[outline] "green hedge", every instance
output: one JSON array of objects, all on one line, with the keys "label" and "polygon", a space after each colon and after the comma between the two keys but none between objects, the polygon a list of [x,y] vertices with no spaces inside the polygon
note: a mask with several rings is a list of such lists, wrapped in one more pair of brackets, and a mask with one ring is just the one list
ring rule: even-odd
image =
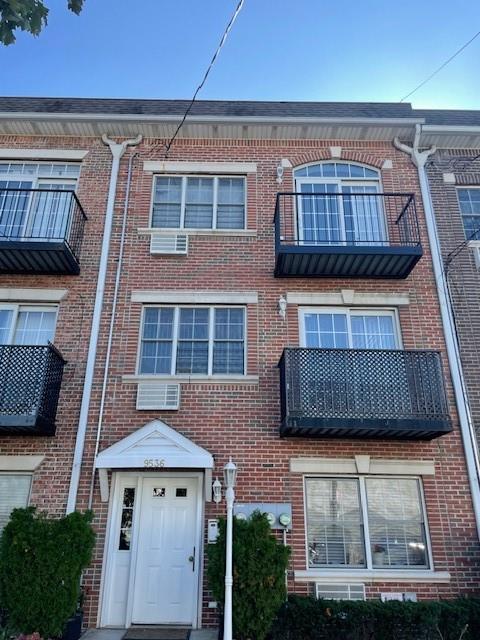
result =
[{"label": "green hedge", "polygon": [[[290,554],[290,548],[285,546],[273,535],[266,516],[256,510],[248,520],[244,521],[233,519],[233,634],[236,640],[264,640],[286,595],[285,582],[285,572]],[[216,544],[207,546],[208,562],[207,572],[209,585],[215,599],[219,601],[221,610],[223,610],[225,582],[225,550],[226,524],[224,519],[219,520],[219,537]]]},{"label": "green hedge", "polygon": [[34,507],[15,509],[0,538],[0,609],[6,610],[8,627],[24,634],[39,632],[43,638],[61,636],[68,618],[75,612],[79,596],[81,571],[90,563],[95,537],[91,524],[92,516],[91,511],[84,514],[75,512],[58,519],[52,519],[36,513]]},{"label": "green hedge", "polygon": [[480,600],[475,598],[442,601],[406,602],[372,600],[362,601],[342,601],[320,600],[292,595],[280,610],[270,633],[270,640],[480,640]]}]

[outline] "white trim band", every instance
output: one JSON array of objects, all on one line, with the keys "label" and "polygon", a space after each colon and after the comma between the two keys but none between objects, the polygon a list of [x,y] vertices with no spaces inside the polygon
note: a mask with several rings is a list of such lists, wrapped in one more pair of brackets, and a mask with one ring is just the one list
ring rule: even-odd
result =
[{"label": "white trim band", "polygon": [[229,384],[233,385],[242,384],[259,384],[259,377],[254,375],[232,375],[228,376],[222,375],[173,375],[175,376],[134,374],[132,375],[126,375],[122,376],[122,382],[127,383],[155,382],[162,383],[185,383],[194,384],[199,383],[203,384],[207,383],[214,384]]},{"label": "white trim band", "polygon": [[137,231],[139,235],[158,234],[169,236],[183,235],[192,236],[216,236],[239,237],[254,237],[257,235],[257,231],[253,229],[206,229],[164,228],[143,227],[145,228],[138,228]]},{"label": "white trim band", "polygon": [[359,455],[352,458],[290,458],[290,472],[294,473],[315,474],[354,474],[401,475],[430,476],[435,475],[435,465],[433,460],[410,460],[388,459],[372,459],[367,455]]},{"label": "white trim band", "polygon": [[29,288],[0,288],[0,301],[43,302],[59,302],[64,299],[68,292],[68,289],[51,289]]},{"label": "white trim band", "polygon": [[244,162],[189,162],[167,161],[144,161],[143,167],[144,171],[167,173],[204,173],[227,174],[245,174],[257,172],[257,164]]},{"label": "white trim band", "polygon": [[23,471],[32,472],[36,470],[44,460],[45,456],[43,455],[15,455],[11,456],[7,455],[0,455],[0,472]]},{"label": "white trim band", "polygon": [[449,583],[451,578],[450,573],[446,571],[418,570],[395,570],[391,569],[387,570],[372,570],[364,569],[354,570],[344,569],[338,570],[324,568],[320,569],[302,570],[294,572],[294,580],[297,582],[313,582],[336,583],[369,582],[374,583],[378,582],[411,583]]},{"label": "white trim band", "polygon": [[131,301],[141,303],[157,303],[180,304],[254,304],[258,303],[258,293],[255,291],[194,291],[160,290],[156,291],[146,290],[133,290],[131,296]]},{"label": "white trim band", "polygon": [[353,305],[376,306],[401,306],[410,304],[410,299],[408,294],[392,294],[359,292],[352,290],[343,289],[339,292],[312,293],[294,292],[287,292],[286,295],[287,304],[310,305],[342,305],[346,304]]},{"label": "white trim band", "polygon": [[17,148],[11,149],[0,148],[0,159],[25,160],[46,160],[50,159],[59,160],[66,160],[79,161],[83,160],[88,153],[88,150],[60,149],[25,149]]}]

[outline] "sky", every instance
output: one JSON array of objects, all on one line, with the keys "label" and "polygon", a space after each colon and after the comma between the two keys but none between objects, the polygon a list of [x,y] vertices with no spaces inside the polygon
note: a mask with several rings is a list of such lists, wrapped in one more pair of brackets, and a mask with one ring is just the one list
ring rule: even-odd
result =
[{"label": "sky", "polygon": [[[198,99],[397,102],[423,80],[480,29],[480,2],[476,0],[326,0],[245,0],[243,8]],[[189,99],[200,82],[238,0],[86,0],[82,13],[78,17],[67,10],[67,0],[44,0],[50,9],[48,25],[38,38],[19,32],[16,44],[6,47],[0,44],[0,94],[7,96],[110,97]],[[480,41],[479,37],[424,87],[407,100],[417,108],[480,108]]]}]

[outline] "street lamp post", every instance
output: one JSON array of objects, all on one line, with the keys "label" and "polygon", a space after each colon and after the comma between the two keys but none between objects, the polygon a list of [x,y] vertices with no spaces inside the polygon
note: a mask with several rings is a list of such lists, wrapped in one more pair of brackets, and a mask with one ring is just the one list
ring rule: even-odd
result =
[{"label": "street lamp post", "polygon": [[235,496],[234,490],[236,482],[237,469],[231,458],[224,468],[224,481],[226,489],[225,496],[226,500],[227,512],[226,541],[226,554],[225,587],[224,620],[224,640],[232,640],[232,594],[233,580],[232,557],[233,535],[233,508]]}]

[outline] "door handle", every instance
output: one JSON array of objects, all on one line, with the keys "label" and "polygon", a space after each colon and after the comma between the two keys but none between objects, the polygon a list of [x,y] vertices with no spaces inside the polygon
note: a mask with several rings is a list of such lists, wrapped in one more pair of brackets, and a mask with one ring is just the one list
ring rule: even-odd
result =
[{"label": "door handle", "polygon": [[192,571],[195,571],[195,551],[196,549],[194,545],[193,550],[193,554],[189,556],[188,560],[192,563]]}]

